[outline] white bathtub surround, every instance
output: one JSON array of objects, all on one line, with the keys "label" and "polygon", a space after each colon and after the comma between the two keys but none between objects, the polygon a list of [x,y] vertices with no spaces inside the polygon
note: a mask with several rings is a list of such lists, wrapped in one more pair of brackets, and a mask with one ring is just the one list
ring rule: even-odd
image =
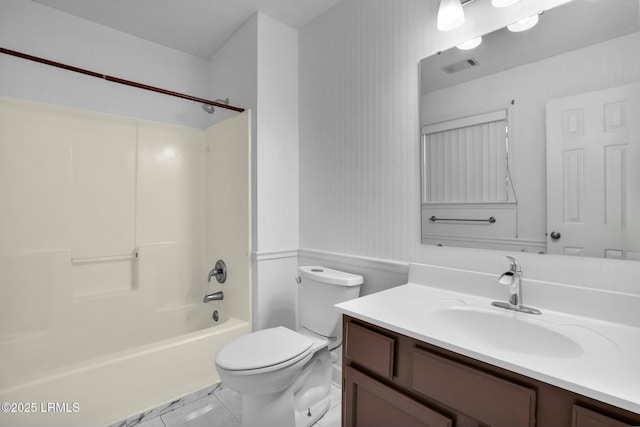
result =
[{"label": "white bathtub surround", "polygon": [[[548,383],[633,412],[640,413],[640,374],[637,369],[637,361],[640,357],[640,296],[577,288],[556,284],[552,285],[530,280],[523,282],[523,304],[541,309],[542,315],[524,314],[493,307],[492,301],[508,301],[509,290],[497,283],[492,275],[411,263],[408,284],[338,305],[344,313],[429,343]],[[474,323],[465,323],[447,316],[452,315],[480,315]],[[509,329],[509,322],[518,322],[518,328]],[[505,323],[505,336],[496,331]],[[529,331],[523,335],[517,335],[518,331]]]},{"label": "white bathtub surround", "polygon": [[[77,413],[0,414],[0,424],[37,426],[106,424],[219,381],[212,364],[214,355],[225,343],[251,330],[250,112],[241,113],[205,131],[9,98],[0,98],[0,199],[4,200],[0,231],[0,361],[0,399],[4,402],[77,402],[80,409]],[[205,278],[217,259],[224,259],[230,272],[226,284],[208,284]],[[204,305],[203,294],[223,290],[226,299]],[[212,321],[213,310],[218,310],[219,322]]]},{"label": "white bathtub surround", "polygon": [[204,255],[201,273],[203,281],[218,260],[222,259],[226,263],[228,274],[226,283],[205,283],[204,293],[223,290],[225,299],[219,302],[220,306],[234,316],[252,323],[252,265],[250,256],[252,233],[251,137],[251,111],[245,111],[211,127],[207,130],[210,143],[207,147],[208,162],[204,196],[205,218]]}]

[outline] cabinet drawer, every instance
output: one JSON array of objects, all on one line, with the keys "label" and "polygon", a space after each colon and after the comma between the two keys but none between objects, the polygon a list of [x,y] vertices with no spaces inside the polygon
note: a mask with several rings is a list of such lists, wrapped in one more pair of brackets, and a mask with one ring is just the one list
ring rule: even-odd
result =
[{"label": "cabinet drawer", "polygon": [[573,420],[572,423],[572,427],[631,427],[631,425],[601,414],[573,404],[572,416]]},{"label": "cabinet drawer", "polygon": [[356,324],[349,322],[346,325],[346,334],[345,341],[346,343],[345,356],[352,361],[388,379],[392,379],[394,358],[395,339],[386,336]]},{"label": "cabinet drawer", "polygon": [[412,375],[412,389],[438,401],[492,427],[533,427],[535,423],[535,407],[536,395],[534,390],[518,385],[462,364],[446,359],[427,351],[415,347],[412,351],[413,370]]},{"label": "cabinet drawer", "polygon": [[344,372],[346,397],[344,411],[345,416],[343,424],[347,427],[390,427],[394,426],[411,427],[453,427],[453,420],[437,412],[417,401],[381,383],[349,366],[346,366]]}]

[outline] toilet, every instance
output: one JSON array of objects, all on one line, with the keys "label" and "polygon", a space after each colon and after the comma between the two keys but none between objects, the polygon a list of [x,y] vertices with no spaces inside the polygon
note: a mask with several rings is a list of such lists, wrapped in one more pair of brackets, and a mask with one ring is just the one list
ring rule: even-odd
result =
[{"label": "toilet", "polygon": [[363,277],[318,266],[299,266],[299,313],[301,328],[295,331],[281,326],[262,330],[237,338],[219,351],[215,359],[216,367],[223,384],[230,389],[240,394],[242,403],[242,427],[268,426],[289,427],[306,427],[312,425],[330,408],[330,391],[333,369],[332,356],[342,343],[340,312],[334,308],[335,304],[358,297]]}]

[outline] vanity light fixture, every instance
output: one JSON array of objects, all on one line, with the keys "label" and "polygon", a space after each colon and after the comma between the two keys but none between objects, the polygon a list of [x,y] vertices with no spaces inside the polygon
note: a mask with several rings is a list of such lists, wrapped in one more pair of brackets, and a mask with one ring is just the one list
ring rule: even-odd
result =
[{"label": "vanity light fixture", "polygon": [[461,26],[465,21],[464,13],[461,1],[459,0],[441,0],[437,17],[437,28],[441,31],[448,31],[453,30]]},{"label": "vanity light fixture", "polygon": [[521,0],[491,0],[491,3],[493,7],[500,8],[507,7],[515,4],[519,2]]},{"label": "vanity light fixture", "polygon": [[508,30],[512,32],[522,32],[528,30],[532,28],[537,24],[539,20],[539,14],[535,14],[528,17],[511,24],[507,26]]},{"label": "vanity light fixture", "polygon": [[457,46],[458,49],[463,50],[470,50],[475,48],[480,45],[482,41],[482,36],[475,38],[467,41],[458,45]]}]

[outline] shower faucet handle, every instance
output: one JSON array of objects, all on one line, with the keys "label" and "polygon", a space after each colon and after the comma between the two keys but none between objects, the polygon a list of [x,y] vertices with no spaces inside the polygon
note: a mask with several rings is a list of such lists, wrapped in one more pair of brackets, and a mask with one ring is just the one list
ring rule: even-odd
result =
[{"label": "shower faucet handle", "polygon": [[218,260],[215,265],[214,269],[211,270],[208,275],[208,282],[211,282],[211,278],[215,276],[216,280],[220,283],[225,283],[227,275],[227,270],[226,265],[223,260]]}]

